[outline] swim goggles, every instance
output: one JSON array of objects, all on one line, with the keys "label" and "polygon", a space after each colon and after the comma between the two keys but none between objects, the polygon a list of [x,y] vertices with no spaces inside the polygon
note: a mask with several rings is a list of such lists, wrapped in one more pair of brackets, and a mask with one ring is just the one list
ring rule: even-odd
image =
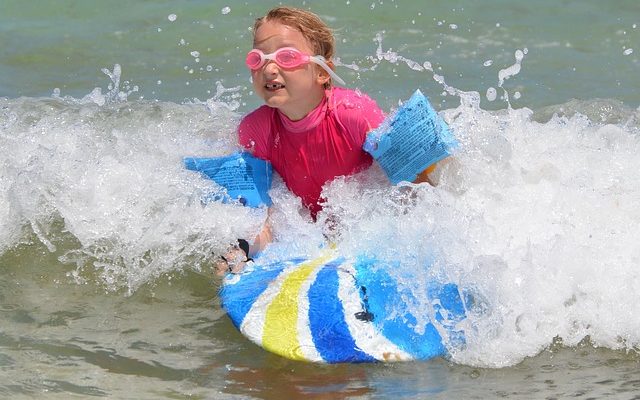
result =
[{"label": "swim goggles", "polygon": [[342,85],[346,84],[327,64],[324,57],[320,55],[312,56],[305,54],[294,48],[290,47],[283,47],[270,54],[266,54],[260,50],[256,49],[249,51],[245,60],[248,68],[252,70],[258,70],[265,64],[267,60],[271,60],[275,61],[277,65],[285,69],[292,69],[306,64],[310,62],[314,62],[324,69],[335,81]]}]

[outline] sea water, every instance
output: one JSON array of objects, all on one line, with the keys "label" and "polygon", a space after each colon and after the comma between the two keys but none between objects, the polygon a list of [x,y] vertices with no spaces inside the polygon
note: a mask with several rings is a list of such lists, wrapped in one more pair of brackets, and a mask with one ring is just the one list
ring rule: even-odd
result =
[{"label": "sea water", "polygon": [[[389,113],[419,87],[451,126],[461,144],[456,156],[436,172],[437,185],[389,185],[378,168],[327,185],[325,210],[314,224],[298,201],[277,178],[272,191],[274,232],[278,242],[292,253],[313,255],[328,235],[343,253],[372,255],[399,263],[392,276],[419,294],[431,278],[452,281],[469,290],[475,300],[468,311],[466,348],[453,348],[450,359],[408,364],[319,366],[290,362],[256,348],[235,331],[219,306],[212,262],[238,238],[254,236],[266,218],[266,211],[217,202],[203,206],[201,198],[217,188],[181,165],[184,156],[219,156],[237,150],[235,130],[242,115],[259,105],[241,61],[251,45],[251,22],[269,7],[261,2],[105,2],[46,1],[34,3],[3,0],[0,21],[0,289],[0,390],[3,397],[214,398],[498,398],[558,398],[570,396],[632,398],[638,394],[640,223],[640,96],[639,74],[640,5],[634,1],[618,1],[606,8],[596,1],[519,3],[500,1],[444,3],[369,1],[291,2],[319,13],[336,31],[339,74],[353,87],[368,93]],[[429,307],[419,295],[405,306],[427,321]]]}]

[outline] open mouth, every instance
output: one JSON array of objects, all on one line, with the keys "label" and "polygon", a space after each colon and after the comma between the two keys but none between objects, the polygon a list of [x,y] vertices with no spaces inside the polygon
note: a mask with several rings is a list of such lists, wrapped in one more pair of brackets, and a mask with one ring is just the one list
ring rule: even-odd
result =
[{"label": "open mouth", "polygon": [[267,90],[276,90],[281,89],[285,87],[283,84],[276,82],[270,82],[272,83],[267,83],[265,86]]}]

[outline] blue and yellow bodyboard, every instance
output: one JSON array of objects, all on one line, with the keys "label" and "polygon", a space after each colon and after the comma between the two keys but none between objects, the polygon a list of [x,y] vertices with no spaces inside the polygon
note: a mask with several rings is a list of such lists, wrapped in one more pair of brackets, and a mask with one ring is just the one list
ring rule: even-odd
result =
[{"label": "blue and yellow bodyboard", "polygon": [[243,335],[264,349],[293,360],[327,363],[350,363],[422,360],[448,355],[450,349],[464,346],[464,333],[461,327],[465,317],[465,305],[456,285],[434,283],[426,290],[430,308],[419,318],[407,311],[406,301],[414,296],[406,288],[402,289],[386,271],[385,266],[371,259],[352,259],[339,256],[334,250],[327,250],[315,259],[300,258],[264,265],[253,263],[242,273],[237,275],[230,274],[225,277],[221,291],[221,301],[231,320]]}]

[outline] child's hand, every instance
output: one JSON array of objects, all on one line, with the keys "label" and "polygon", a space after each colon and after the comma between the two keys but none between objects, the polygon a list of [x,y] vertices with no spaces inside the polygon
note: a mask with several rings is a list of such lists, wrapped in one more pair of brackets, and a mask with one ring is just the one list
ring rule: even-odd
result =
[{"label": "child's hand", "polygon": [[247,262],[253,260],[248,257],[246,252],[238,246],[233,246],[225,255],[220,257],[220,259],[215,262],[215,266],[216,274],[220,276],[224,275],[227,273],[232,273],[236,274],[241,272],[245,267]]},{"label": "child's hand", "polygon": [[220,276],[228,273],[232,273],[236,274],[241,272],[245,267],[247,262],[254,260],[251,258],[264,249],[273,239],[269,221],[267,220],[258,236],[254,240],[252,245],[247,240],[239,239],[237,245],[233,246],[224,256],[221,256],[219,260],[215,262],[215,266],[216,274]]}]

